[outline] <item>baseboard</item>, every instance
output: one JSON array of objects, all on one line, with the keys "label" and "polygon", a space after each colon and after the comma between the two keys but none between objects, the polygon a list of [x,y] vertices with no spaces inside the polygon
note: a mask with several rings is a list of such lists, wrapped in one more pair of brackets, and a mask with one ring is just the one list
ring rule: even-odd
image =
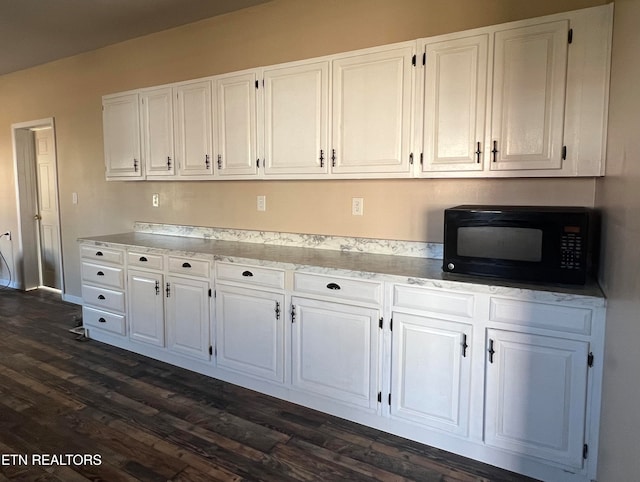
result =
[{"label": "baseboard", "polygon": [[63,293],[62,296],[62,300],[66,302],[72,303],[78,305],[82,305],[83,301],[81,297],[76,296],[65,293]]},{"label": "baseboard", "polygon": [[21,288],[16,281],[12,280],[11,282],[7,279],[0,279],[0,289],[7,287],[8,288],[16,289],[20,289]]}]

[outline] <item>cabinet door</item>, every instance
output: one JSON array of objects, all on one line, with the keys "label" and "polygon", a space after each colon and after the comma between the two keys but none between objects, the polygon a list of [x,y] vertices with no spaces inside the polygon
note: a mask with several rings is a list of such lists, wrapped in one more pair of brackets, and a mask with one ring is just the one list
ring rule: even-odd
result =
[{"label": "cabinet door", "polygon": [[202,175],[212,175],[212,123],[211,84],[209,80],[182,85],[176,88],[176,123],[175,127],[176,147],[176,156],[178,163],[179,174],[183,176]]},{"label": "cabinet door", "polygon": [[216,81],[218,142],[217,171],[218,176],[245,175],[256,175],[258,168],[256,110],[257,106],[256,91],[256,73],[248,73],[229,77],[222,78]]},{"label": "cabinet door", "polygon": [[495,32],[493,99],[491,141],[491,170],[526,169],[556,169],[562,166],[562,153],[567,61],[568,31],[568,20],[549,23]]},{"label": "cabinet door", "polygon": [[172,88],[162,88],[150,91],[146,91],[141,94],[142,124],[142,136],[145,167],[147,175],[158,176],[173,176],[175,171],[174,152],[174,135]]},{"label": "cabinet door", "polygon": [[330,155],[334,173],[409,173],[412,83],[412,65],[413,47],[408,47],[342,58],[333,61],[333,76],[332,151]]},{"label": "cabinet door", "polygon": [[465,436],[468,431],[470,384],[471,354],[470,350],[472,329],[470,325],[433,318],[393,312],[391,416]]},{"label": "cabinet door", "polygon": [[103,125],[106,177],[124,177],[141,178],[143,174],[141,162],[139,109],[138,104],[138,94],[127,94],[103,99]]},{"label": "cabinet door", "polygon": [[158,273],[128,270],[128,316],[130,328],[129,336],[133,340],[163,347],[165,343],[164,336],[164,304],[163,299],[164,291],[162,275]]},{"label": "cabinet door", "polygon": [[292,174],[323,174],[328,172],[327,138],[328,124],[328,77],[329,65],[327,61],[303,65],[266,69],[264,73],[265,91],[264,95],[265,115],[265,175]]},{"label": "cabinet door", "polygon": [[482,150],[485,139],[485,127],[487,87],[488,45],[488,34],[425,45],[426,47],[425,85],[424,108],[424,154],[423,171],[455,171],[482,170],[484,157]]},{"label": "cabinet door", "polygon": [[485,440],[488,445],[534,457],[546,459],[573,468],[582,468],[585,425],[588,343],[584,342],[490,329],[487,333],[488,362],[486,366],[486,417]]},{"label": "cabinet door", "polygon": [[216,300],[216,318],[217,366],[226,368],[278,382],[284,382],[284,323],[285,317],[284,296],[280,294],[241,288],[218,285]]},{"label": "cabinet door", "polygon": [[167,347],[172,351],[184,355],[206,360],[210,358],[209,348],[211,344],[210,335],[210,311],[209,282],[173,276],[167,276],[166,298]]},{"label": "cabinet door", "polygon": [[378,310],[351,306],[333,302],[326,302],[301,298],[293,298],[292,348],[292,383],[296,388],[312,393],[366,408],[376,408],[378,387],[379,333],[378,323],[379,315]]}]

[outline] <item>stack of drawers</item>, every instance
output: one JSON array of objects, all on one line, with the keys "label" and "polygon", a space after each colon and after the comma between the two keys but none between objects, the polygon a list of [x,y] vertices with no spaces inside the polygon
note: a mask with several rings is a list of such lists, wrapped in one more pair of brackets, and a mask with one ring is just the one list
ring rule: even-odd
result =
[{"label": "stack of drawers", "polygon": [[112,248],[105,248],[87,245],[82,245],[81,250],[82,278],[82,294],[84,302],[83,311],[83,325],[90,330],[94,328],[124,336],[126,332],[125,313],[125,291],[124,251]]}]

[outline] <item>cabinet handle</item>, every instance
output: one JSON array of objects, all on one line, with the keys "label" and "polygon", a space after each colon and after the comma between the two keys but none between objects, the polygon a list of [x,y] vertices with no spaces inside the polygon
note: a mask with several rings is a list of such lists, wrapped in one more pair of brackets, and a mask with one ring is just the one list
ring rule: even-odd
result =
[{"label": "cabinet handle", "polygon": [[159,285],[159,281],[156,281],[155,284],[155,288],[156,296],[159,295],[159,291],[160,289]]},{"label": "cabinet handle", "polygon": [[479,142],[477,142],[477,149],[475,153],[476,155],[476,162],[478,163],[482,162],[480,161],[481,151],[481,143]]},{"label": "cabinet handle", "polygon": [[323,167],[324,165],[324,153],[322,149],[320,151],[320,159],[319,157],[320,163],[320,167]]},{"label": "cabinet handle", "polygon": [[167,157],[167,169],[170,170],[171,170],[171,157]]},{"label": "cabinet handle", "polygon": [[295,311],[295,305],[292,304],[291,307],[291,322],[294,323],[295,323],[296,314]]},{"label": "cabinet handle", "polygon": [[279,302],[276,301],[275,312],[276,320],[279,320],[280,316],[280,306]]},{"label": "cabinet handle", "polygon": [[336,150],[334,149],[332,149],[332,158],[331,156],[332,163],[332,167],[335,167],[336,163]]},{"label": "cabinet handle", "polygon": [[467,339],[467,335],[465,334],[463,334],[462,343],[462,356],[465,357],[466,357],[467,347],[468,349]]},{"label": "cabinet handle", "polygon": [[327,286],[326,287],[331,290],[339,290],[341,289],[340,285],[337,284],[332,282],[332,283],[327,284]]},{"label": "cabinet handle", "polygon": [[149,260],[146,257],[142,256],[139,259],[140,262],[146,262]]},{"label": "cabinet handle", "polygon": [[101,251],[97,251],[95,255],[96,256],[103,256],[103,253]]},{"label": "cabinet handle", "polygon": [[243,277],[253,277],[253,273],[252,272],[247,270],[248,271],[244,271],[242,274]]},{"label": "cabinet handle", "polygon": [[489,341],[489,347],[488,351],[489,355],[489,362],[492,363],[493,363],[494,359],[494,354],[496,353],[494,349],[494,342],[491,338]]},{"label": "cabinet handle", "polygon": [[167,281],[166,286],[166,297],[169,298],[170,296],[170,285]]},{"label": "cabinet handle", "polygon": [[217,165],[219,170],[222,169],[222,157],[223,156],[219,155],[217,157]]},{"label": "cabinet handle", "polygon": [[191,267],[190,263],[186,262],[185,261],[182,265],[183,268],[191,268]]},{"label": "cabinet handle", "polygon": [[134,158],[133,162],[134,172],[137,172],[138,170],[138,163],[137,159]]},{"label": "cabinet handle", "polygon": [[98,271],[97,274],[97,276],[104,276],[104,272],[100,271]]},{"label": "cabinet handle", "polygon": [[207,170],[210,169],[210,156],[207,154],[205,154],[205,166]]},{"label": "cabinet handle", "polygon": [[493,162],[497,162],[497,153],[499,152],[497,148],[497,142],[495,139],[493,142],[493,148],[491,152],[493,156],[492,160]]},{"label": "cabinet handle", "polygon": [[99,323],[106,323],[106,322],[105,318],[101,317],[98,320]]},{"label": "cabinet handle", "polygon": [[106,299],[104,295],[103,296],[102,294],[98,296],[99,301],[100,300],[104,300]]}]

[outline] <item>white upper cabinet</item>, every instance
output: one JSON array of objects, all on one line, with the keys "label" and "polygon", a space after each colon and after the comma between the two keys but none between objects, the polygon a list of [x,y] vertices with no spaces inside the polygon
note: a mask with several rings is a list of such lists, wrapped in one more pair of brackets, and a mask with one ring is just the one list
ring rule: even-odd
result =
[{"label": "white upper cabinet", "polygon": [[212,115],[211,82],[207,80],[179,85],[175,88],[176,96],[176,121],[175,125],[176,157],[178,164],[178,172],[180,176],[205,176],[213,174],[212,149]]},{"label": "white upper cabinet", "polygon": [[138,93],[106,96],[103,99],[103,121],[104,149],[107,178],[143,178],[143,168],[141,163],[140,130],[138,99]]},{"label": "white upper cabinet", "polygon": [[423,152],[422,171],[441,171],[482,170],[484,162],[485,125],[487,94],[487,82],[489,33],[480,35],[426,44],[424,49],[426,60],[424,71],[424,84]]},{"label": "white upper cabinet", "polygon": [[264,69],[264,119],[265,141],[265,177],[324,174],[328,172],[329,161],[327,151],[329,80],[329,61],[290,65]]},{"label": "white upper cabinet", "polygon": [[562,167],[563,147],[563,137],[569,21],[565,20],[497,31],[495,37],[491,143],[491,170],[526,169],[558,169]]},{"label": "white upper cabinet", "polygon": [[222,177],[256,175],[258,171],[257,136],[257,77],[256,72],[246,73],[218,78],[215,82],[217,137],[218,154],[215,160],[217,175]]},{"label": "white upper cabinet", "polygon": [[147,177],[154,176],[173,176],[175,172],[174,149],[173,95],[171,87],[143,91],[140,95],[141,115],[141,128],[144,163]]},{"label": "white upper cabinet", "polygon": [[412,61],[415,51],[414,42],[390,49],[381,49],[365,54],[353,54],[335,59],[332,63],[332,150],[329,154],[333,173],[342,174],[410,173],[410,155],[413,72]]}]

